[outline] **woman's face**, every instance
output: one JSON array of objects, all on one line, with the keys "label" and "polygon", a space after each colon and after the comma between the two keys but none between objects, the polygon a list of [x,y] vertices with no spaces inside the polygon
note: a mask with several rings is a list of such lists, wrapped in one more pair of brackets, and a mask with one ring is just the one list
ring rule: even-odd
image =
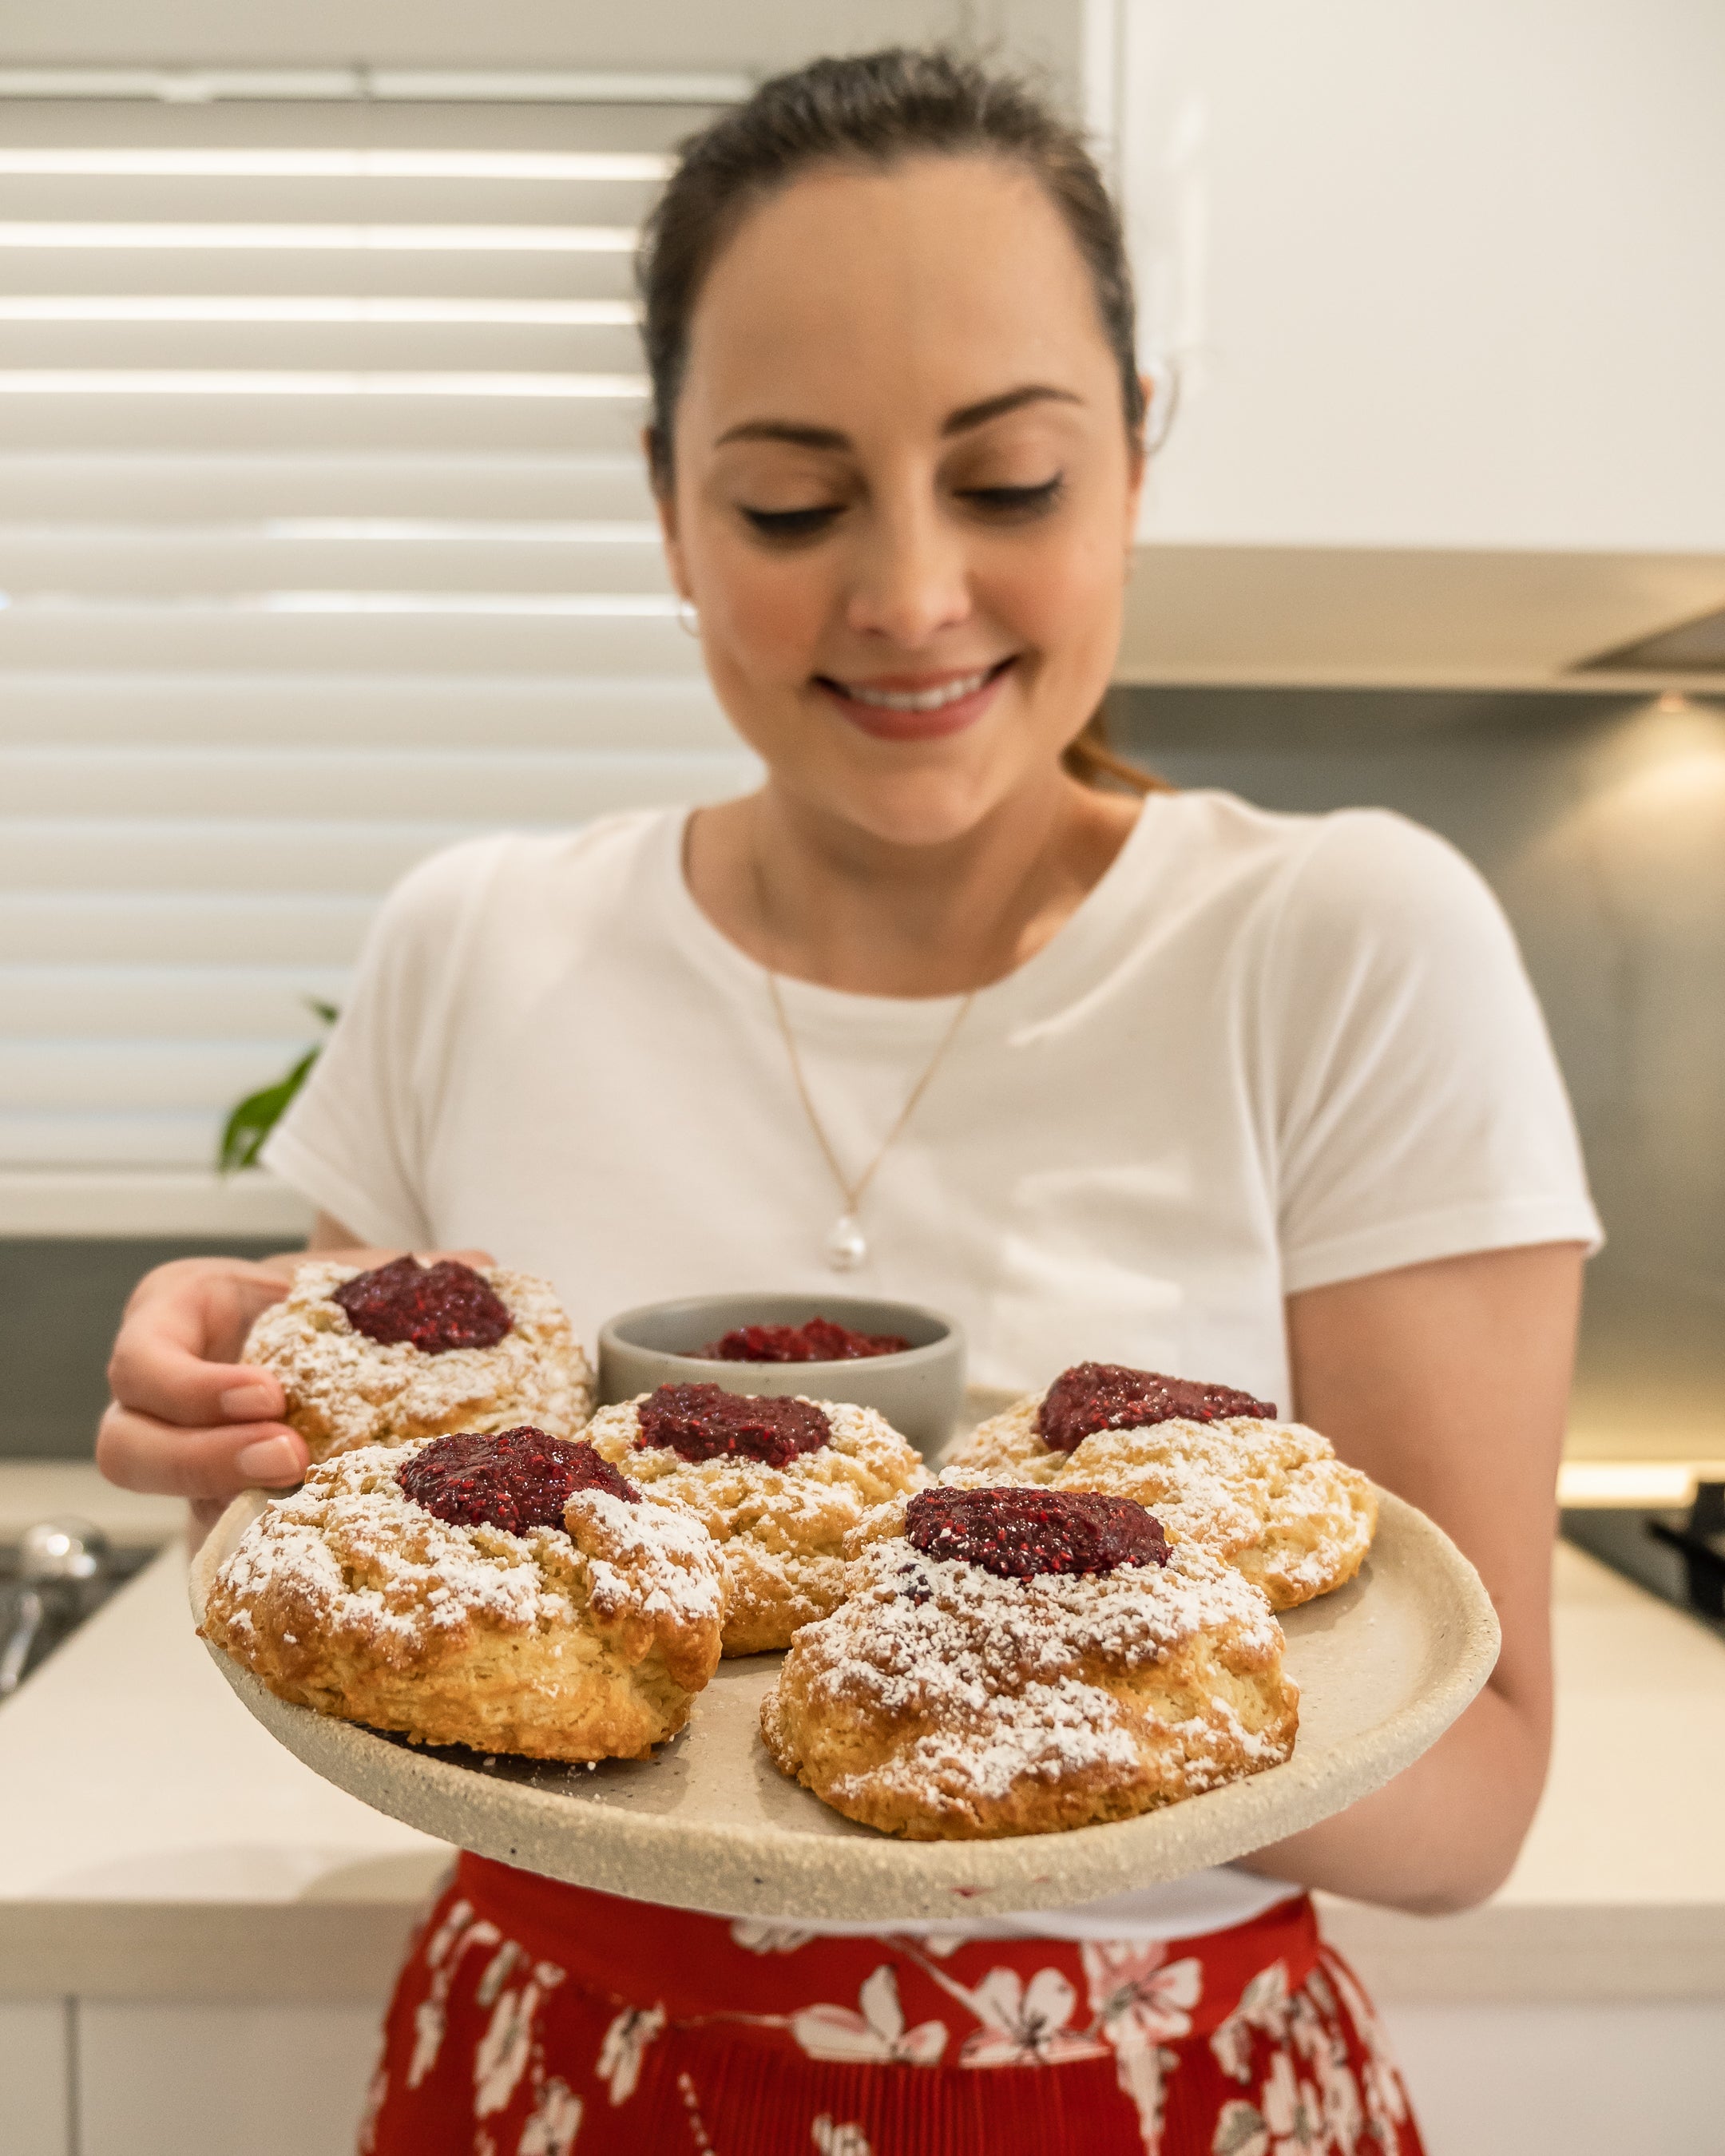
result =
[{"label": "woman's face", "polygon": [[882,172],[833,169],[803,177],[749,215],[715,263],[697,302],[674,434],[674,485],[662,507],[674,577],[698,608],[706,660],[721,702],[780,785],[803,805],[894,843],[926,844],[961,836],[1014,793],[1053,780],[1059,755],[1101,698],[1114,662],[1142,465],[1123,424],[1119,377],[1085,266],[1060,215],[1031,177],[992,159],[926,157]]}]

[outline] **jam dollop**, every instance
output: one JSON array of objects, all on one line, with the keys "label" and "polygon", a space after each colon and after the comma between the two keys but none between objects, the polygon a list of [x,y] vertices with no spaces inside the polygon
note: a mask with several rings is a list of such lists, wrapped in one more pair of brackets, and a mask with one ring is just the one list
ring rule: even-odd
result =
[{"label": "jam dollop", "polygon": [[711,1383],[663,1385],[639,1404],[638,1446],[669,1448],[691,1464],[725,1455],[744,1456],[780,1469],[798,1455],[826,1446],[830,1433],[828,1418],[818,1406],[800,1399],[739,1395]]},{"label": "jam dollop", "polygon": [[801,1325],[752,1324],[737,1327],[692,1352],[696,1358],[730,1361],[786,1363],[860,1359],[907,1351],[911,1342],[899,1335],[866,1335],[819,1315]]},{"label": "jam dollop", "polygon": [[415,1451],[397,1471],[397,1483],[413,1502],[449,1523],[472,1527],[486,1523],[520,1536],[535,1527],[564,1527],[563,1509],[571,1494],[580,1489],[595,1489],[638,1503],[639,1492],[588,1443],[559,1438],[525,1425],[499,1432],[448,1435],[434,1440]]},{"label": "jam dollop", "polygon": [[1086,1362],[1065,1370],[1050,1388],[1038,1414],[1037,1431],[1049,1448],[1070,1453],[1084,1438],[1101,1430],[1136,1428],[1175,1419],[1208,1422],[1236,1416],[1275,1420],[1276,1406],[1225,1386],[1192,1381],[1122,1366]]},{"label": "jam dollop", "polygon": [[495,1346],[512,1328],[513,1320],[506,1306],[478,1271],[457,1260],[443,1260],[424,1267],[411,1254],[351,1278],[333,1291],[330,1298],[345,1311],[355,1329],[380,1344],[407,1343],[428,1354]]},{"label": "jam dollop", "polygon": [[906,1507],[906,1533],[913,1546],[931,1558],[968,1560],[1002,1578],[1022,1578],[1045,1573],[1096,1574],[1124,1566],[1165,1565],[1171,1553],[1158,1521],[1133,1500],[1097,1493],[1015,1486],[987,1486],[971,1489],[937,1488],[917,1494]]}]

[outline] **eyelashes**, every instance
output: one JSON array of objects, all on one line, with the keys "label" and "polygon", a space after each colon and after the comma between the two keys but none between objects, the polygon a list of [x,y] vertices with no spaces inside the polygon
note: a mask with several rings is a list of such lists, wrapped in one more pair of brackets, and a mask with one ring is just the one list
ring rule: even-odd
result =
[{"label": "eyelashes", "polygon": [[[1008,523],[1029,521],[1053,509],[1065,495],[1065,475],[1057,473],[1045,481],[1028,485],[983,487],[957,490],[954,498],[969,511],[989,522]],[[775,511],[738,504],[740,513],[753,531],[768,541],[793,542],[816,537],[829,530],[845,512],[845,504],[827,504]]]},{"label": "eyelashes", "polygon": [[794,539],[811,536],[827,529],[841,513],[839,505],[783,511],[767,511],[741,506],[741,513],[752,528],[762,536],[773,539]]},{"label": "eyelashes", "polygon": [[1031,517],[1054,506],[1064,492],[1064,475],[1057,473],[1046,481],[1030,485],[990,487],[961,490],[957,498],[991,516],[1012,520]]}]

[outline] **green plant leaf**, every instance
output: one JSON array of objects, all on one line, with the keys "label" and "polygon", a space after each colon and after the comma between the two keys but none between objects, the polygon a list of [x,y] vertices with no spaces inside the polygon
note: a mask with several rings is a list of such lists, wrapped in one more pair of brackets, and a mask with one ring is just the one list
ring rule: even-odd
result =
[{"label": "green plant leaf", "polygon": [[242,1100],[231,1111],[221,1137],[217,1163],[219,1173],[225,1176],[254,1166],[269,1135],[301,1087],[321,1051],[315,1047],[300,1058],[282,1079]]},{"label": "green plant leaf", "polygon": [[[316,1046],[300,1058],[280,1081],[244,1098],[232,1110],[223,1131],[217,1158],[218,1172],[225,1176],[254,1166],[270,1134],[302,1086],[321,1050]],[[300,1000],[325,1024],[334,1024],[340,1014],[337,1006],[307,996]]]}]

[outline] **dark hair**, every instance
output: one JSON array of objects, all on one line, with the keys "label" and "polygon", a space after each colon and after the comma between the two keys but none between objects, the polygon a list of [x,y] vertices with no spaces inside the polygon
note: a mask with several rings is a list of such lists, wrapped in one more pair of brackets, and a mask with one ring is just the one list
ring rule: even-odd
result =
[{"label": "dark hair", "polygon": [[[691,318],[702,285],[721,250],[749,211],[811,167],[835,162],[886,167],[915,155],[991,156],[1029,172],[1061,214],[1091,275],[1101,326],[1118,367],[1124,422],[1133,440],[1140,439],[1145,405],[1136,362],[1132,275],[1118,214],[1081,135],[1021,80],[993,74],[949,50],[891,48],[865,55],[819,59],[762,84],[751,97],[681,145],[678,164],[644,226],[635,270],[643,305],[642,334],[651,393],[646,442],[655,485],[663,489],[671,478],[674,416],[685,367]],[[1144,792],[1163,784],[1113,753],[1100,710],[1065,753],[1067,769],[1089,784],[1113,783]]]}]

